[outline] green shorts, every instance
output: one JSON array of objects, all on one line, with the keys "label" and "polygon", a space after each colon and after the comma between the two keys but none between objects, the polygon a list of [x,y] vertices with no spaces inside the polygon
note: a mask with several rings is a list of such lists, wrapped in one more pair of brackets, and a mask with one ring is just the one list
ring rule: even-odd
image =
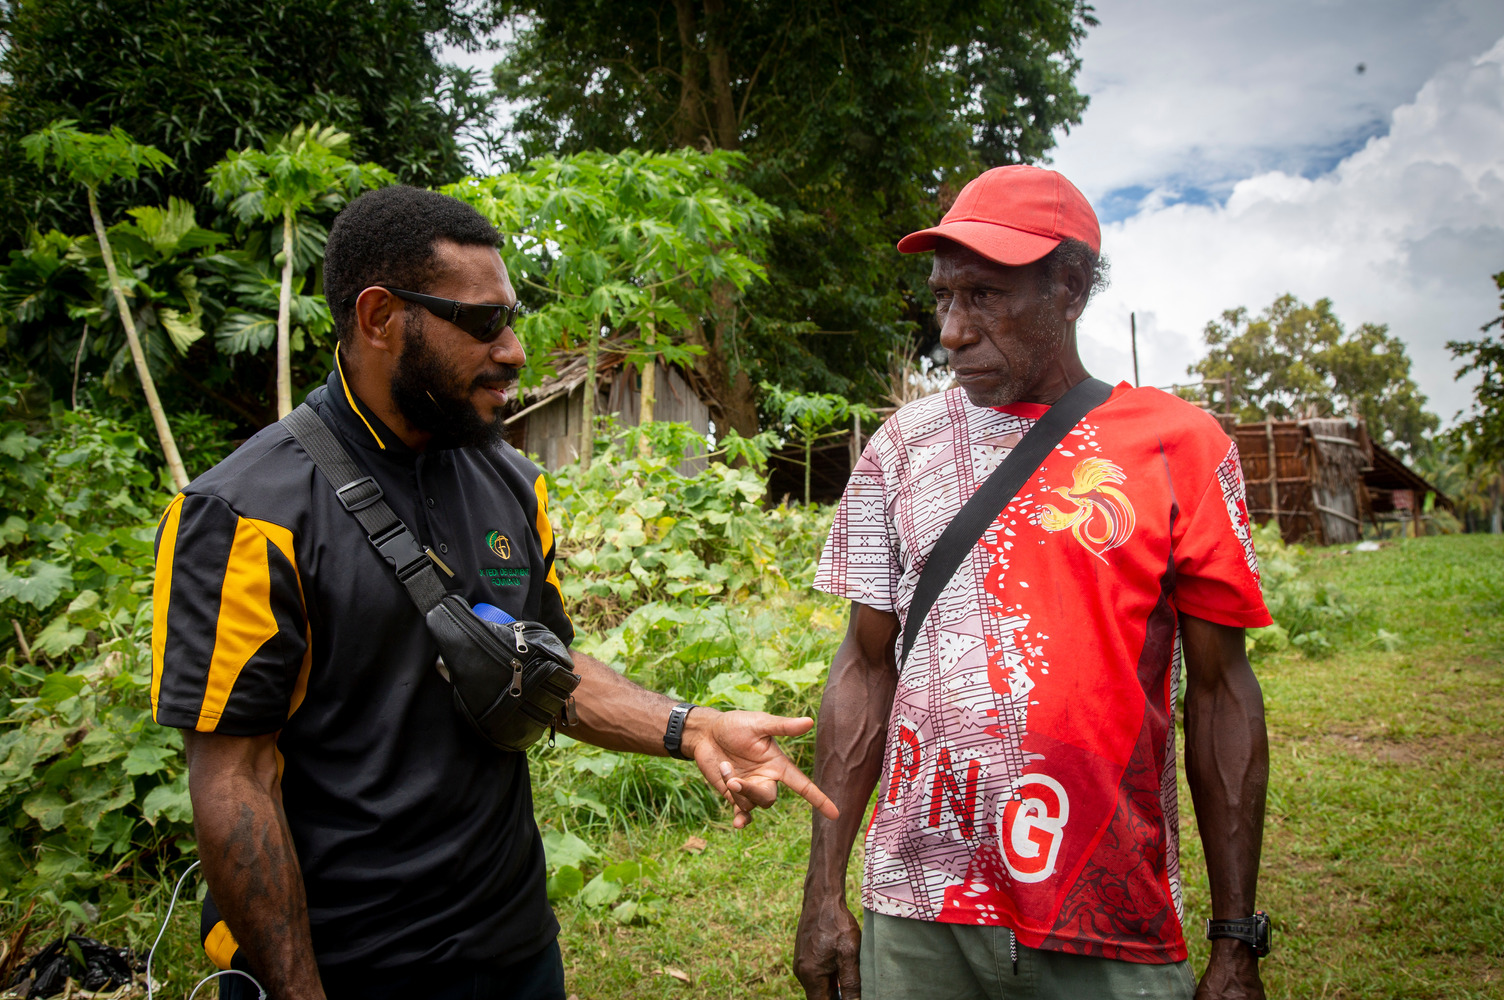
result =
[{"label": "green shorts", "polygon": [[1192,1000],[1196,984],[1188,963],[1146,964],[1032,949],[1018,944],[1016,975],[1010,953],[1010,933],[1007,928],[943,923],[892,917],[865,910],[860,962],[863,1000],[1081,1000],[1085,998],[1158,998],[1162,1000]]}]

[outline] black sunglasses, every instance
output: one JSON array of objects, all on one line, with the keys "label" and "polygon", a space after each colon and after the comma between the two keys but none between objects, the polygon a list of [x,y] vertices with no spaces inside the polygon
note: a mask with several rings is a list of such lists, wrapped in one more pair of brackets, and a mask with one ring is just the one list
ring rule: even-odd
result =
[{"label": "black sunglasses", "polygon": [[[413,292],[384,285],[376,285],[401,298],[422,306],[435,316],[453,323],[482,343],[491,343],[499,336],[502,330],[512,325],[522,309],[521,302],[509,306],[493,304],[474,304]],[[347,307],[352,306],[358,296],[350,296],[344,301]]]}]

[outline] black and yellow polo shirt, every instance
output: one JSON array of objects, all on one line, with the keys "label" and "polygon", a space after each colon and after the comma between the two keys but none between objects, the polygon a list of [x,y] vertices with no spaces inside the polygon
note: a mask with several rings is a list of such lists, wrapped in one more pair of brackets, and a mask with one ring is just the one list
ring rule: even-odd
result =
[{"label": "black and yellow polo shirt", "polygon": [[[304,875],[315,953],[327,975],[355,975],[422,963],[516,961],[547,947],[559,929],[546,900],[544,854],[533,816],[526,757],[490,748],[462,721],[435,666],[437,648],[406,592],[289,431],[273,424],[187,487],[169,506],[158,530],[151,705],[158,724],[242,736],[276,733],[284,804]],[[454,574],[445,582],[472,603],[486,602],[548,626],[568,644],[574,638],[554,569],[555,551],[541,471],[508,445],[418,452],[409,449],[348,390],[337,370],[307,400],[382,488],[391,507]],[[206,927],[206,947],[220,967],[229,967],[236,946],[223,925]]]}]

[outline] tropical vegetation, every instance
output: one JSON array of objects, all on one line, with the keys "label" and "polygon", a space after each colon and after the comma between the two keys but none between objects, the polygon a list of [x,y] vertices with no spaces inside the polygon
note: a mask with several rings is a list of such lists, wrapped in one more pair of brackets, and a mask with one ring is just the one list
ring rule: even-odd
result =
[{"label": "tropical vegetation", "polygon": [[[1472,375],[1476,380],[1470,406],[1457,414],[1458,421],[1448,434],[1448,443],[1457,458],[1451,471],[1462,486],[1464,503],[1487,515],[1490,532],[1504,532],[1504,337],[1490,332],[1495,328],[1504,328],[1503,314],[1484,324],[1481,330],[1485,337],[1468,341],[1449,341],[1447,345],[1454,358],[1462,363],[1455,373],[1460,380]],[[1500,308],[1504,314],[1504,271],[1492,277],[1501,294]]]},{"label": "tropical vegetation", "polygon": [[855,5],[825,0],[673,0],[635,0],[606,4],[498,0],[494,8],[515,30],[493,75],[498,94],[515,106],[513,167],[539,156],[598,151],[730,150],[747,154],[742,183],[780,212],[768,228],[767,283],[754,287],[743,310],[716,310],[706,330],[707,353],[694,362],[728,410],[723,423],[746,434],[756,421],[759,381],[868,400],[879,397],[888,355],[917,331],[931,342],[925,263],[891,252],[902,235],[933,223],[966,180],[985,167],[1041,160],[1087,107],[1076,85],[1079,45],[1094,17],[1082,0],[877,0]]},{"label": "tropical vegetation", "polygon": [[[399,181],[442,189],[473,204],[506,234],[505,259],[527,309],[519,323],[533,385],[572,358],[620,357],[645,379],[635,428],[588,415],[574,464],[548,471],[563,584],[582,648],[652,687],[701,703],[801,714],[814,710],[847,609],[809,588],[832,511],[808,502],[814,450],[923,382],[889,365],[932,344],[918,265],[889,251],[897,235],[933,219],[969,173],[997,163],[1037,160],[1081,113],[1077,49],[1092,14],[1079,0],[839,4],[752,0],[733,18],[719,0],[584,5],[436,0],[0,1],[0,620],[0,989],[21,956],[71,930],[142,950],[195,849],[180,737],[149,720],[153,533],[171,494],[303,398],[332,365],[332,323],[322,284],[322,248],[335,213],[362,190]],[[1498,916],[1467,887],[1498,882],[1486,859],[1459,860],[1472,823],[1498,822],[1486,794],[1443,753],[1364,783],[1369,758],[1326,746],[1327,729],[1466,737],[1489,729],[1486,671],[1465,657],[1498,659],[1496,549],[1488,539],[1432,539],[1374,554],[1309,553],[1261,529],[1264,592],[1277,624],[1251,635],[1251,651],[1273,682],[1277,750],[1307,783],[1272,800],[1273,843],[1305,866],[1273,883],[1293,903],[1308,891],[1328,911],[1379,890],[1379,856],[1353,832],[1371,827],[1381,844],[1422,841],[1407,818],[1389,818],[1401,780],[1450,776],[1487,808],[1447,821],[1448,843],[1424,850],[1456,883],[1442,904],[1408,895],[1400,902],[1466,934],[1425,936],[1427,995],[1445,995],[1445,956],[1480,967]],[[807,848],[793,807],[761,820],[771,832],[732,842],[721,803],[674,762],[607,753],[562,737],[534,752],[535,793],[568,952],[601,954],[599,972],[576,965],[570,975],[609,995],[662,994],[634,982],[659,975],[705,995],[787,995],[787,901]],[[1281,298],[1258,316],[1237,309],[1210,326],[1203,379],[1232,385],[1230,407],[1242,417],[1362,413],[1381,440],[1446,472],[1501,510],[1501,348],[1496,333],[1451,345],[1464,374],[1480,379],[1471,405],[1439,449],[1402,345],[1380,325],[1345,331],[1328,303]],[[1375,704],[1368,720],[1323,704],[1348,671],[1395,697],[1437,683],[1472,701],[1451,717]],[[658,365],[688,368],[715,398],[713,435],[654,420]],[[1331,954],[1381,986],[1395,963],[1391,924],[1377,911]],[[155,976],[175,996],[204,974],[190,906],[173,919]],[[503,22],[515,33],[490,85],[439,61],[440,41],[477,48]],[[768,456],[781,447],[803,465],[805,503],[774,503],[765,486]],[[1397,597],[1403,573],[1421,574],[1443,613],[1420,612]],[[1345,827],[1309,816],[1370,793],[1376,809]],[[684,944],[699,934],[749,942],[695,966]],[[1444,638],[1462,631],[1465,677],[1443,673]],[[496,93],[516,104],[514,137],[501,142]],[[1385,574],[1370,586],[1344,568],[1372,555]],[[709,917],[690,934],[675,904],[692,898]],[[1291,993],[1331,984],[1290,974]],[[808,765],[813,742],[803,737],[790,750]]]}]

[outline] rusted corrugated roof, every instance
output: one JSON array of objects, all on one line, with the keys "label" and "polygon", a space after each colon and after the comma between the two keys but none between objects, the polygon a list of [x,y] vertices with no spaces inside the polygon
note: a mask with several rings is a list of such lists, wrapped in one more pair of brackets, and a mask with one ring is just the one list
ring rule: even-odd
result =
[{"label": "rusted corrugated roof", "polygon": [[[523,388],[522,395],[526,405],[563,393],[568,393],[585,381],[587,363],[583,353],[568,355],[560,355],[553,357],[555,373],[546,377],[537,385]],[[623,362],[625,355],[601,351],[597,358],[597,369],[598,375],[613,371]]]}]

